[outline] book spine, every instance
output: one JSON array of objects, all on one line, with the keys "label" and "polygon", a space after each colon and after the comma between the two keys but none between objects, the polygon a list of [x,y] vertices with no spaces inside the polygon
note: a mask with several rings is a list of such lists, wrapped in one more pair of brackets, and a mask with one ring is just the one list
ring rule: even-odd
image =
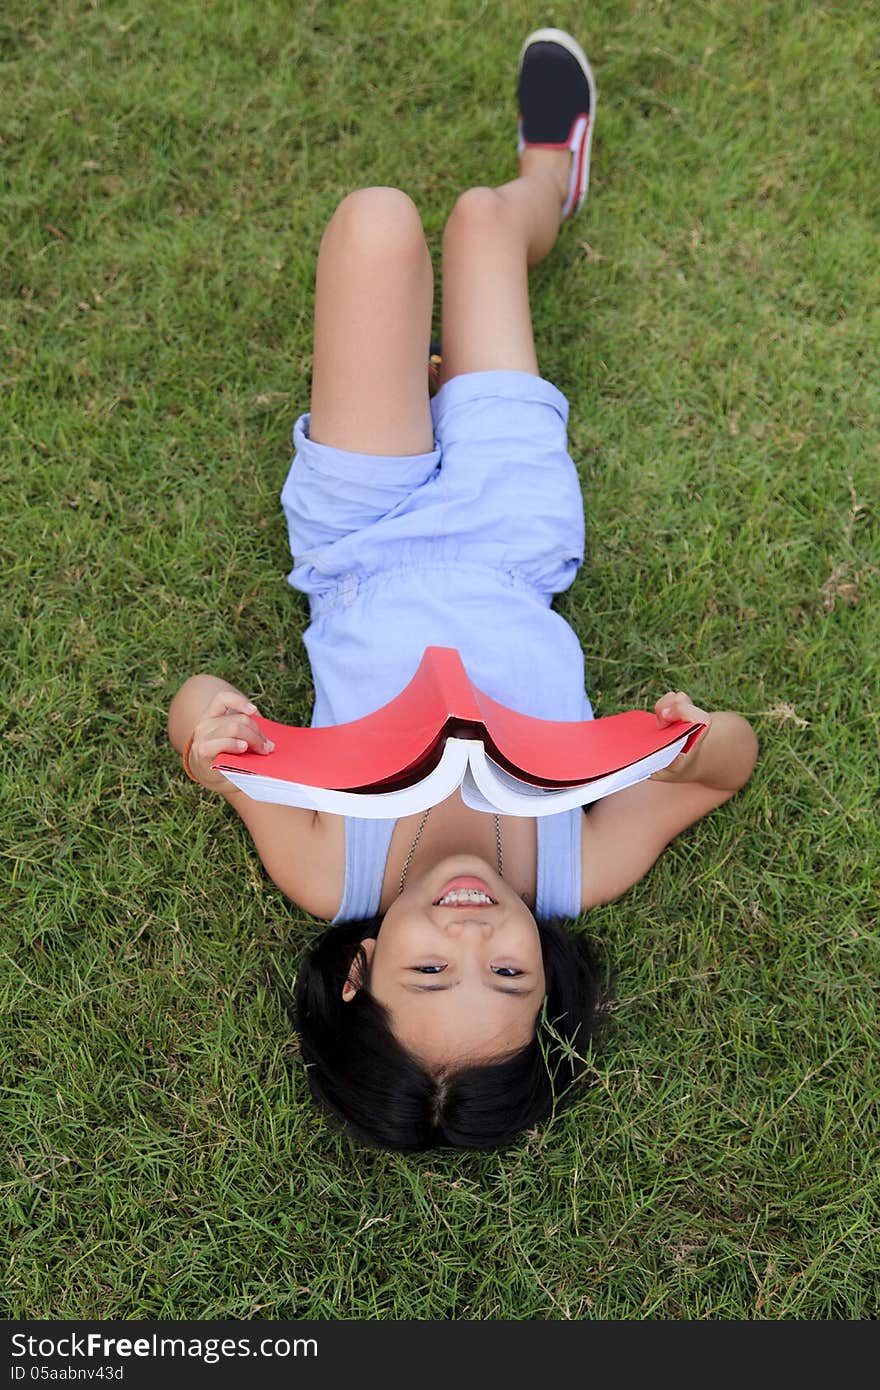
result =
[{"label": "book spine", "polygon": [[467,673],[458,650],[454,648],[427,647],[423,659],[426,669],[425,673],[439,693],[448,718],[469,723],[477,722],[482,723],[482,715],[474,687]]}]

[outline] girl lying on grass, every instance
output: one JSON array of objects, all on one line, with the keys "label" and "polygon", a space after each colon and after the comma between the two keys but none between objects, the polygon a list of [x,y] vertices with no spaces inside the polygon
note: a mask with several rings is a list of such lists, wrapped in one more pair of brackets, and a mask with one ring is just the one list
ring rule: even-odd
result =
[{"label": "girl lying on grass", "polygon": [[[578,213],[587,190],[595,107],[594,77],[579,45],[561,30],[539,30],[523,46],[518,74],[520,177],[497,188],[475,187],[459,196],[443,239],[442,354],[438,393],[430,399],[426,369],[431,333],[432,268],[418,213],[407,195],[391,187],[367,187],[344,198],[326,228],[318,256],[311,409],[294,427],[295,457],[282,494],[294,563],[289,583],[309,596],[311,623],[304,635],[315,686],[314,727],[355,720],[390,701],[408,684],[427,645],[456,647],[473,682],[494,699],[536,717],[565,721],[591,718],[579,640],[550,603],[572,583],[584,553],[584,513],[577,472],[566,450],[567,401],[538,371],[529,307],[528,270],[549,254],[562,222]],[[602,1008],[599,973],[586,941],[561,923],[620,895],[643,876],[675,835],[729,799],[753,771],[757,743],[748,722],[732,712],[706,714],[681,691],[664,694],[654,707],[659,721],[700,720],[709,726],[697,744],[662,773],[589,806],[542,818],[495,816],[469,809],[458,790],[429,811],[391,821],[364,820],[251,801],[210,766],[223,751],[269,751],[247,697],[222,679],[201,673],[187,680],[170,706],[169,735],[191,777],[225,797],[246,823],[268,874],[286,895],[311,915],[333,921],[301,965],[295,1010],[312,1094],[362,1142],[398,1149],[499,1147],[543,1118],[579,1071]]]}]

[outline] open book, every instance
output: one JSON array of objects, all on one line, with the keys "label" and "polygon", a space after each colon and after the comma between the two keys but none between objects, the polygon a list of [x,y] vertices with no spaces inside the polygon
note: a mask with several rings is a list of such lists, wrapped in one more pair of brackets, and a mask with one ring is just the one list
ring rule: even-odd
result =
[{"label": "open book", "polygon": [[298,728],[255,716],[255,722],[276,747],[269,755],[220,753],[211,766],[253,799],[369,819],[404,817],[441,802],[460,786],[463,801],[475,810],[532,817],[554,814],[588,803],[649,777],[691,746],[704,725],[679,720],[661,730],[653,713],[633,711],[588,721],[549,721],[522,714],[491,699],[470,681],[457,648],[427,647],[414,677],[399,695],[370,715],[338,726]]}]

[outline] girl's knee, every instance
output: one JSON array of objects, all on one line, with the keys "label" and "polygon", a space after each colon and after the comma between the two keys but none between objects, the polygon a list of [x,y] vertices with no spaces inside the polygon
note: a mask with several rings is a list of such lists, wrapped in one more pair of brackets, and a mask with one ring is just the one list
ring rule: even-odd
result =
[{"label": "girl's knee", "polygon": [[507,215],[507,203],[494,188],[477,186],[468,189],[459,196],[446,224],[445,236],[466,235],[483,235],[487,231],[502,225]]},{"label": "girl's knee", "polygon": [[346,196],[337,207],[324,234],[324,242],[344,240],[349,251],[367,255],[392,253],[397,256],[411,252],[421,254],[426,248],[421,218],[413,200],[403,191],[394,187],[374,186],[356,190]]}]

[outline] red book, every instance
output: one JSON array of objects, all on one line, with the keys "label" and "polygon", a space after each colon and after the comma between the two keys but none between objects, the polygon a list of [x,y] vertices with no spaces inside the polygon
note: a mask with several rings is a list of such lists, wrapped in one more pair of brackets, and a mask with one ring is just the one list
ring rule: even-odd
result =
[{"label": "red book", "polygon": [[367,716],[345,724],[319,728],[290,726],[259,717],[255,721],[276,746],[271,754],[220,754],[212,765],[238,787],[256,799],[369,818],[400,817],[438,803],[460,785],[464,802],[476,809],[528,816],[551,814],[588,802],[650,776],[689,748],[704,725],[679,721],[660,729],[654,714],[638,710],[587,721],[551,721],[525,715],[493,700],[470,681],[457,648],[428,646],[411,681],[397,697]]}]

